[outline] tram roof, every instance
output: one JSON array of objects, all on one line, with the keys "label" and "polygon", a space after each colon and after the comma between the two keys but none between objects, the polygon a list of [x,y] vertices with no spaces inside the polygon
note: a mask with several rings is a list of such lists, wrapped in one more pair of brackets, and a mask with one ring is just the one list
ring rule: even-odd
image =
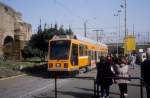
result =
[{"label": "tram roof", "polygon": [[75,35],[71,36],[67,35],[62,35],[60,36],[55,36],[51,39],[61,39],[59,38],[67,39],[65,38],[70,39],[76,39],[82,41],[91,43],[101,45],[107,47],[107,45],[103,43],[98,42],[94,40],[87,38],[84,37],[79,35]]}]

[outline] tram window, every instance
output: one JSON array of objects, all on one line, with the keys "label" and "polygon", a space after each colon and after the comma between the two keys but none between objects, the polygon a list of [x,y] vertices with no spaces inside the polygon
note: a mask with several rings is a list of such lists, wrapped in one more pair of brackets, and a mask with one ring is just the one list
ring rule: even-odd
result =
[{"label": "tram window", "polygon": [[74,65],[78,65],[78,45],[76,44],[72,44],[71,59],[71,64]]},{"label": "tram window", "polygon": [[101,54],[99,50],[98,53],[98,61],[100,61]]},{"label": "tram window", "polygon": [[103,52],[101,52],[101,56],[104,56]]},{"label": "tram window", "polygon": [[83,46],[81,45],[79,45],[79,55],[82,56],[83,56]]},{"label": "tram window", "polygon": [[95,51],[93,51],[93,59],[94,61],[96,56],[95,55]]},{"label": "tram window", "polygon": [[91,60],[93,60],[93,51],[91,51]]},{"label": "tram window", "polygon": [[80,56],[87,56],[87,46],[80,44],[79,47],[79,52]]},{"label": "tram window", "polygon": [[92,59],[93,61],[95,58],[95,51],[91,51]]},{"label": "tram window", "polygon": [[102,53],[98,52],[98,58],[102,55],[100,54]]},{"label": "tram window", "polygon": [[92,51],[88,50],[88,56],[91,60],[91,52]]},{"label": "tram window", "polygon": [[96,62],[97,60],[98,62],[98,51],[95,51]]},{"label": "tram window", "polygon": [[52,41],[50,44],[50,59],[68,59],[69,57],[70,42],[71,41],[67,41],[61,40],[59,41]]},{"label": "tram window", "polygon": [[84,51],[85,56],[87,56],[87,46],[85,46]]}]

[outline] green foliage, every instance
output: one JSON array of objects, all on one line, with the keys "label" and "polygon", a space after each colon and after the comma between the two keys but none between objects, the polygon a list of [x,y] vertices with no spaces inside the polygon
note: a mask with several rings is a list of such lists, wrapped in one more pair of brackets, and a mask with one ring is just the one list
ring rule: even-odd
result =
[{"label": "green foliage", "polygon": [[45,23],[43,30],[41,25],[38,26],[38,30],[37,33],[32,35],[31,39],[28,44],[24,49],[23,51],[22,49],[22,54],[23,58],[35,57],[36,56],[41,57],[41,59],[45,59],[46,55],[47,57],[48,47],[48,43],[51,38],[55,35],[73,35],[73,33],[71,29],[70,28],[68,29],[64,29],[62,24],[59,29],[56,23],[53,28],[51,24],[51,27],[49,28]]}]

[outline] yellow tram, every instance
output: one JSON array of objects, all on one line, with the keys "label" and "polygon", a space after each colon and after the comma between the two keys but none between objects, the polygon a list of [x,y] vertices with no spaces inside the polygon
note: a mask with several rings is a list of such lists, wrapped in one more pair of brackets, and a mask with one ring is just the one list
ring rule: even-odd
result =
[{"label": "yellow tram", "polygon": [[75,38],[71,36],[65,35],[63,36],[55,36],[49,41],[48,62],[48,70],[51,72],[67,72],[78,71],[82,68],[89,69],[95,68],[96,66],[96,62],[99,61],[99,56],[103,55],[107,55],[108,51],[108,49],[107,45],[93,41],[92,41],[88,39],[79,37]]}]

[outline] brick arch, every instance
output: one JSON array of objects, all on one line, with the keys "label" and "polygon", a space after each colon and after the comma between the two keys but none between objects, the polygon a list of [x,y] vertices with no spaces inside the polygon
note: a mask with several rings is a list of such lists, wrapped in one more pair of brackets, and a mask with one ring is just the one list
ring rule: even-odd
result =
[{"label": "brick arch", "polygon": [[8,59],[12,59],[13,58],[14,48],[14,40],[12,36],[6,36],[3,41],[3,56],[4,56]]},{"label": "brick arch", "polygon": [[3,41],[3,45],[8,44],[6,43],[12,42],[13,44],[13,40],[14,40],[12,36],[6,36],[4,40]]},{"label": "brick arch", "polygon": [[10,38],[14,39],[14,33],[4,33],[1,40],[2,40],[1,43],[1,45],[4,45],[4,40],[8,37],[12,37]]}]

